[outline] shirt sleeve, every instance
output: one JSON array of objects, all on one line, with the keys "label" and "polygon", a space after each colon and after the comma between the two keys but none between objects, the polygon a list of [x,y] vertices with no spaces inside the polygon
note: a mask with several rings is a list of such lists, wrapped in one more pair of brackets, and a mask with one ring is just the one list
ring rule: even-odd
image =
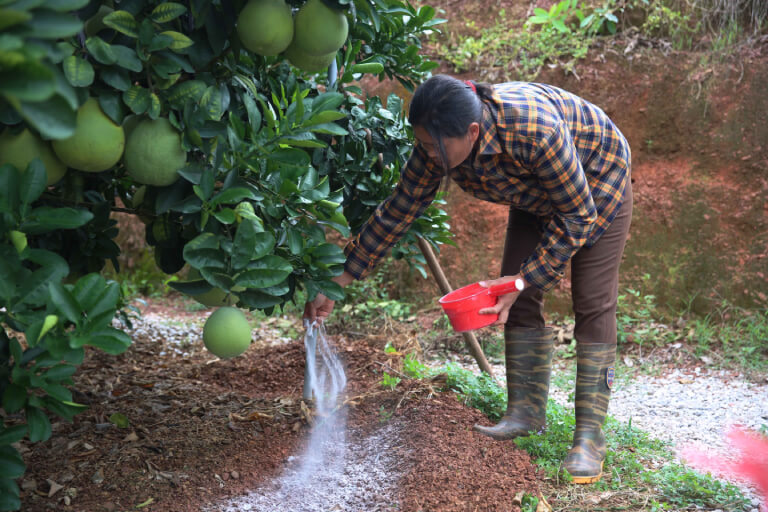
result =
[{"label": "shirt sleeve", "polygon": [[344,269],[357,279],[365,277],[387,253],[392,246],[405,234],[410,226],[423,212],[436,196],[443,173],[419,148],[415,147],[401,174],[400,179],[390,196],[380,204],[358,233],[345,247],[346,261]]},{"label": "shirt sleeve", "polygon": [[567,263],[578,250],[586,243],[597,220],[597,213],[587,179],[574,144],[566,127],[560,122],[552,128],[549,134],[540,139],[536,151],[533,156],[533,164],[540,184],[548,194],[554,212],[552,217],[543,228],[542,240],[533,253],[522,265],[521,273],[526,281],[545,291],[549,290],[563,277]]}]

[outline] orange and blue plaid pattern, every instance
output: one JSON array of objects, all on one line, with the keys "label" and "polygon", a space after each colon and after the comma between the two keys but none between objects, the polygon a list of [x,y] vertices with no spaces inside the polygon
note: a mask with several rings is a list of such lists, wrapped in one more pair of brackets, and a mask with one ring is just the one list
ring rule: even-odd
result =
[{"label": "orange and blue plaid pattern", "polygon": [[[480,128],[479,142],[471,155],[460,165],[448,171],[448,175],[464,190],[483,200],[504,204],[534,214],[540,219],[542,239],[535,251],[523,264],[520,271],[526,282],[545,290],[551,289],[564,274],[567,263],[581,247],[593,245],[613,220],[622,204],[625,185],[630,178],[631,155],[628,143],[619,130],[601,109],[577,96],[555,87],[542,84],[512,82],[494,86],[493,102],[487,102]],[[347,245],[345,270],[359,279],[368,274],[433,200],[445,173],[417,144],[411,155],[392,194],[380,204],[358,234]]]}]

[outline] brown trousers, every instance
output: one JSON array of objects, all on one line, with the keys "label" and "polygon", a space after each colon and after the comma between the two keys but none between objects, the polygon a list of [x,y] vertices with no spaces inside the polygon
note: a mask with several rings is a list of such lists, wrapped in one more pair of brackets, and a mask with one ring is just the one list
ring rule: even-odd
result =
[{"label": "brown trousers", "polygon": [[[617,339],[616,320],[619,269],[632,218],[633,197],[631,183],[627,183],[624,195],[624,201],[619,212],[609,227],[592,247],[580,249],[571,260],[572,301],[575,318],[575,337],[578,343],[602,343],[615,344]],[[510,208],[502,265],[501,276],[517,275],[524,260],[531,255],[542,237],[536,216]],[[526,327],[543,328],[545,324],[543,312],[544,292],[532,286],[522,292],[510,311],[506,327]]]}]

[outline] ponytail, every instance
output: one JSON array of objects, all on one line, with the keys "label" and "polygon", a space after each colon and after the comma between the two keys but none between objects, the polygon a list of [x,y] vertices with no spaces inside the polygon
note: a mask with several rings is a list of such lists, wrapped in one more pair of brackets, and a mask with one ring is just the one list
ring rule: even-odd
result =
[{"label": "ponytail", "polygon": [[447,157],[443,141],[444,137],[457,137],[466,134],[471,123],[481,121],[483,114],[483,103],[480,99],[489,92],[482,89],[491,89],[485,84],[477,84],[462,81],[447,75],[435,75],[418,87],[411,101],[409,113],[409,122],[414,126],[422,126],[430,135],[434,141],[443,165],[447,166]]}]

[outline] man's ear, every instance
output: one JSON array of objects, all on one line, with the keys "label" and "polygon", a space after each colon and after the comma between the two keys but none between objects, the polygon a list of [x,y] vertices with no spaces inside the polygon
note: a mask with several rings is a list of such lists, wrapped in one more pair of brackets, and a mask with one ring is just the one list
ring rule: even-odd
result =
[{"label": "man's ear", "polygon": [[480,129],[479,124],[478,122],[474,122],[469,125],[468,129],[468,133],[472,142],[476,141],[479,135],[479,131]]}]

